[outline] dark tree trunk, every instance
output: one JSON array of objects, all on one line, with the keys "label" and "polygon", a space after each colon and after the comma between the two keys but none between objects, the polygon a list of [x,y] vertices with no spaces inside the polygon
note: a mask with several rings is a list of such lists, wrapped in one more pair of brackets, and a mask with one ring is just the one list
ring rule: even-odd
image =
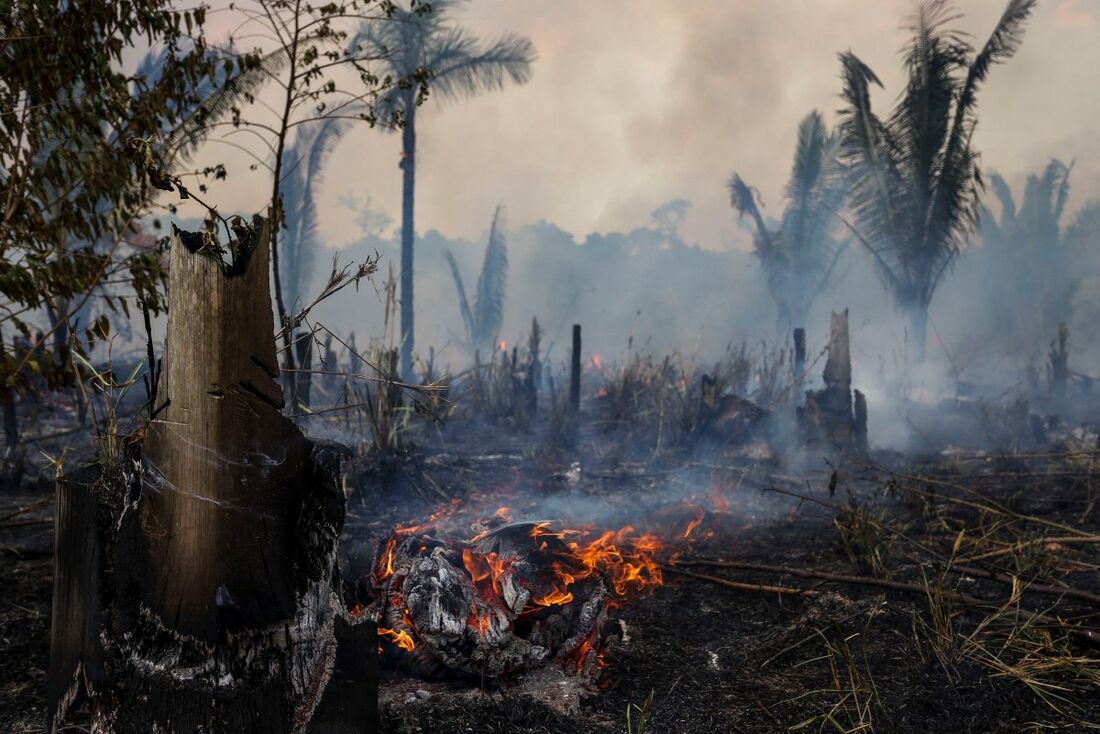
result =
[{"label": "dark tree trunk", "polygon": [[404,106],[406,116],[402,136],[403,157],[401,163],[403,183],[401,245],[400,312],[401,353],[401,373],[404,380],[412,376],[414,345],[414,239],[415,157],[416,142],[415,129],[415,102],[411,93],[406,95]]},{"label": "dark tree trunk", "polygon": [[800,384],[804,374],[806,359],[806,333],[804,328],[800,327],[796,327],[793,331],[794,353],[794,361],[793,365],[796,379]]},{"label": "dark tree trunk", "polygon": [[[50,719],[55,727],[78,692],[91,692],[94,730],[124,734],[148,731],[277,734],[302,732],[324,707],[319,707],[337,659],[336,620],[359,625],[344,609],[335,562],[345,503],[340,480],[341,448],[311,443],[282,412],[269,289],[267,230],[242,245],[232,266],[199,250],[203,241],[196,235],[175,233],[170,251],[170,311],[160,394],[164,408],[147,428],[142,443],[131,442],[125,457],[104,457],[96,487],[72,512],[58,513]],[[89,680],[86,661],[103,660],[104,677]],[[374,722],[356,721],[358,729],[370,731]],[[359,695],[370,697],[369,680]],[[59,483],[59,510],[65,500]]]},{"label": "dark tree trunk", "polygon": [[913,358],[916,365],[923,365],[926,359],[927,347],[928,304],[919,302],[911,305],[907,308],[908,313],[910,333],[910,338],[913,348]]},{"label": "dark tree trunk", "polygon": [[9,449],[13,449],[18,445],[19,437],[14,389],[7,381],[8,375],[4,374],[4,365],[8,359],[2,333],[0,333],[0,408],[2,408],[5,439],[5,446]]},{"label": "dark tree trunk", "polygon": [[581,354],[581,325],[574,323],[572,333],[572,346],[571,361],[570,384],[570,408],[573,413],[579,412],[580,398]]}]

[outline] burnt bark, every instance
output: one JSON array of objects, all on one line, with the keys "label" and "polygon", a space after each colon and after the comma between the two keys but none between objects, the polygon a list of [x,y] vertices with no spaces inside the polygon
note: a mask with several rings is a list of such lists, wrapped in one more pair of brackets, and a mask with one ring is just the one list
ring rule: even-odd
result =
[{"label": "burnt bark", "polygon": [[[227,265],[195,235],[174,231],[170,256],[170,310],[160,393],[163,407],[123,457],[103,457],[95,492],[85,492],[72,512],[58,514],[58,547],[51,668],[51,727],[58,726],[77,693],[91,693],[94,730],[124,734],[150,731],[279,734],[305,731],[318,709],[337,659],[336,619],[351,621],[337,592],[336,550],[346,508],[340,477],[344,448],[309,441],[282,412],[268,280],[267,231],[257,223],[253,230],[239,229],[240,242],[230,244],[235,259]],[[87,661],[103,660],[104,677],[80,677]],[[59,510],[67,480],[59,481]],[[77,597],[93,599],[91,604],[73,603]],[[369,732],[373,721],[355,722]]]}]

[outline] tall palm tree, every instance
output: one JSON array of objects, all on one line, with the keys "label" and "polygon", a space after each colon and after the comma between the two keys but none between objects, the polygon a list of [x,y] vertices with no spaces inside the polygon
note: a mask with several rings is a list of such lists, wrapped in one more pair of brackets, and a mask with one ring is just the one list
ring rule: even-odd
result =
[{"label": "tall palm tree", "polygon": [[841,54],[844,108],[841,112],[842,158],[853,174],[850,201],[855,221],[848,227],[872,257],[877,270],[899,309],[908,315],[918,363],[924,358],[929,305],[935,290],[976,228],[982,182],[972,138],[976,125],[976,92],[994,64],[1010,59],[1021,43],[1024,24],[1037,0],[1010,0],[987,42],[976,54],[964,35],[947,27],[958,17],[949,0],[929,0],[920,4],[909,29],[914,36],[903,52],[908,82],[889,118],[882,120],[871,111],[869,84],[883,86],[872,70],[850,51]]},{"label": "tall palm tree", "polygon": [[416,118],[417,105],[427,89],[444,99],[454,100],[472,96],[480,92],[502,88],[508,80],[520,85],[528,81],[535,54],[529,38],[506,35],[484,44],[467,31],[451,23],[451,12],[465,0],[433,0],[430,5],[408,10],[396,9],[392,22],[367,24],[353,40],[352,47],[384,56],[391,76],[400,79],[415,78],[418,72],[427,76],[427,87],[410,85],[386,96],[376,108],[382,117],[402,123],[402,146],[403,198],[401,232],[401,369],[403,375],[411,375],[414,343],[413,279]]},{"label": "tall palm tree", "polygon": [[803,326],[813,302],[830,284],[833,271],[843,249],[842,243],[833,236],[836,225],[835,215],[843,203],[846,193],[843,169],[838,160],[838,135],[829,133],[819,112],[813,111],[801,121],[792,171],[786,190],[787,203],[778,229],[769,229],[757,205],[757,193],[735,172],[728,183],[732,205],[741,216],[750,216],[755,225],[754,248],[766,275],[769,290],[778,308],[780,321],[786,328]]},{"label": "tall palm tree", "polygon": [[1080,257],[1088,246],[1100,243],[1100,200],[1091,201],[1081,208],[1067,225],[1062,221],[1069,190],[1069,178],[1072,167],[1052,159],[1041,174],[1029,174],[1019,208],[1007,183],[998,173],[990,177],[992,188],[1000,203],[1000,217],[983,205],[981,211],[982,248],[978,253],[989,284],[991,301],[999,316],[998,332],[1026,340],[1028,347],[1034,355],[1057,331],[1059,323],[1069,321],[1074,297],[1083,276]]}]

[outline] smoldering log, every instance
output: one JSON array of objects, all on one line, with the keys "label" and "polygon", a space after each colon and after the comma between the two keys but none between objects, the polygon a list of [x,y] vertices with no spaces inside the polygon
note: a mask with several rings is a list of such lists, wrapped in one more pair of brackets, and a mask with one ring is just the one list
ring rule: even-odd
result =
[{"label": "smoldering log", "polygon": [[[556,662],[585,677],[595,674],[595,655],[621,633],[620,625],[607,617],[608,586],[598,573],[580,578],[581,570],[560,539],[547,535],[532,543],[532,531],[539,523],[517,521],[482,534],[470,542],[415,535],[390,539],[379,551],[375,582],[382,628],[392,637],[404,640],[404,650],[398,654],[400,663],[420,675],[438,677],[500,678]],[[565,594],[557,571],[563,568],[576,576]]]},{"label": "smoldering log", "polygon": [[[55,731],[79,694],[90,693],[93,729],[105,732],[239,732],[279,734],[302,731],[318,715],[344,724],[324,731],[373,731],[374,721],[355,720],[364,710],[330,711],[324,695],[338,657],[337,619],[350,626],[373,623],[348,616],[339,593],[336,551],[346,509],[340,470],[346,449],[309,441],[282,412],[270,302],[266,226],[257,219],[251,228],[239,228],[229,264],[200,235],[173,231],[170,256],[170,308],[160,393],[163,408],[121,457],[103,457],[91,490],[75,505],[69,479],[59,480],[58,547],[50,679],[50,723]],[[369,699],[376,691],[376,680],[366,680],[357,694]]]},{"label": "smoldering log", "polygon": [[867,446],[866,419],[866,400],[862,393],[857,390],[853,399],[848,310],[838,313],[832,312],[828,356],[823,373],[824,388],[819,390],[807,391],[805,404],[797,410],[804,441],[811,444],[826,444],[842,450],[865,450]]}]

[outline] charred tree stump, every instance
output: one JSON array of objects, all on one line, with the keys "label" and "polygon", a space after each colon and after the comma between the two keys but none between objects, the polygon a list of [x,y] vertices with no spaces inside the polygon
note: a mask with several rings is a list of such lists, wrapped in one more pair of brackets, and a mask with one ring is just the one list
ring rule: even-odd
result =
[{"label": "charred tree stump", "polygon": [[528,361],[524,378],[524,388],[526,396],[526,405],[528,414],[533,417],[538,413],[538,392],[542,379],[542,368],[540,357],[541,330],[536,319],[533,318],[531,332],[528,345]]},{"label": "charred tree stump", "polygon": [[581,355],[581,325],[574,323],[572,333],[572,345],[571,360],[570,383],[570,409],[574,414],[579,411],[580,399]]},{"label": "charred tree stump", "polygon": [[[335,555],[346,509],[340,474],[345,449],[310,442],[282,412],[269,288],[267,228],[257,221],[251,229],[240,227],[229,264],[200,235],[174,231],[170,255],[170,310],[159,411],[140,439],[133,439],[121,457],[103,457],[94,476],[59,480],[50,689],[50,729],[55,732],[80,694],[90,694],[93,731],[121,734],[144,732],[284,734],[310,731],[311,720],[329,721],[323,732],[374,731],[374,720],[356,720],[367,708],[340,709],[324,692],[339,665],[338,620],[349,627],[373,624],[350,616],[342,599]],[[358,697],[371,699],[376,680],[359,681]]]},{"label": "charred tree stump", "polygon": [[1051,386],[1052,394],[1057,398],[1065,398],[1069,375],[1068,358],[1068,327],[1063,321],[1059,326],[1057,338],[1051,342],[1051,348],[1048,356],[1050,368]]},{"label": "charred tree stump", "polygon": [[853,399],[848,313],[846,308],[842,313],[833,312],[831,316],[831,329],[827,359],[823,374],[824,388],[816,391],[807,391],[805,405],[799,409],[798,414],[805,442],[812,444],[827,444],[842,450],[866,450],[866,400],[862,393],[857,390]]}]

